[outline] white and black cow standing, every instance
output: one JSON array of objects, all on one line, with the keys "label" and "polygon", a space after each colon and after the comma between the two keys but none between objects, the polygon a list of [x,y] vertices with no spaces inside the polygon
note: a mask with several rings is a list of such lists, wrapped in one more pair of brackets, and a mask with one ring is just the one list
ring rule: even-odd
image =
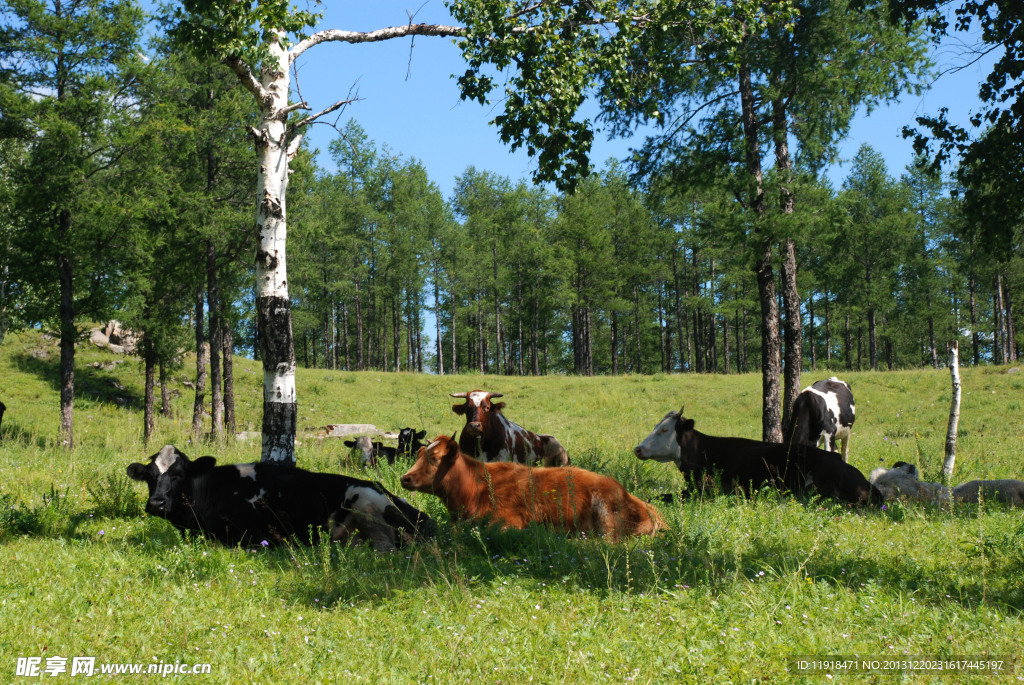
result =
[{"label": "white and black cow standing", "polygon": [[825,380],[819,381],[806,388],[797,396],[792,409],[793,423],[792,444],[819,446],[828,451],[835,452],[837,440],[842,442],[841,449],[843,461],[848,463],[848,448],[850,436],[855,417],[855,406],[853,396],[849,385],[835,376]]},{"label": "white and black cow standing", "polygon": [[449,394],[455,398],[465,398],[465,403],[451,406],[453,412],[466,417],[466,423],[459,438],[459,447],[463,453],[485,462],[508,461],[533,465],[542,463],[546,466],[564,466],[570,463],[569,458],[564,449],[553,436],[539,435],[520,426],[505,417],[500,411],[506,406],[504,402],[491,402],[492,398],[502,397],[502,393],[494,393],[478,390]]},{"label": "white and black cow standing", "polygon": [[436,533],[436,524],[432,519],[386,489],[378,483],[340,475],[312,472],[290,466],[264,462],[217,466],[215,458],[206,456],[191,460],[171,444],[150,458],[149,464],[134,463],[127,466],[127,475],[150,486],[147,513],[167,519],[181,531],[195,531],[228,545],[275,544],[289,539],[307,543],[317,542],[325,530],[333,541],[344,542],[350,539],[369,542],[377,551],[390,551],[407,542],[432,538]]}]

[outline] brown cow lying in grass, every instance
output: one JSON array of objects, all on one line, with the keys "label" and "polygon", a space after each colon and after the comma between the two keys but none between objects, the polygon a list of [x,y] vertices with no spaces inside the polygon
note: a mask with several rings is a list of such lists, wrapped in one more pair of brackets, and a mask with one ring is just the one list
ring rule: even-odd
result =
[{"label": "brown cow lying in grass", "polygon": [[507,527],[523,529],[531,523],[540,523],[569,532],[583,532],[601,535],[613,542],[625,535],[651,535],[666,525],[655,509],[627,492],[621,484],[612,478],[574,467],[549,467],[533,468],[510,462],[484,463],[462,453],[454,436],[440,436],[421,450],[413,467],[401,477],[401,484],[405,489],[437,495],[454,519],[488,519]]}]

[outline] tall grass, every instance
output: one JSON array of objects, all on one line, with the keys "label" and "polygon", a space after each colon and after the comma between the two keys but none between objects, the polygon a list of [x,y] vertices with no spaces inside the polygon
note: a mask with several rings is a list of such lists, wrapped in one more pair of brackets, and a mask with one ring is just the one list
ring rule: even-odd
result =
[{"label": "tall grass", "polygon": [[[107,370],[90,366],[114,356],[85,346],[79,350],[76,450],[69,453],[57,444],[57,355],[38,334],[9,335],[0,351],[0,397],[8,406],[0,439],[0,678],[15,680],[16,657],[93,655],[103,662],[209,662],[217,682],[711,682],[825,680],[824,674],[795,675],[787,658],[793,655],[1019,656],[1024,639],[1024,512],[993,505],[948,508],[896,503],[882,510],[855,511],[834,503],[761,492],[750,498],[696,498],[660,507],[669,528],[657,537],[612,544],[592,539],[568,538],[537,527],[515,532],[451,521],[435,497],[402,493],[442,523],[438,540],[381,556],[366,547],[292,546],[270,550],[232,549],[179,535],[167,522],[140,513],[145,488],[124,478],[124,467],[171,441],[191,456],[214,454],[224,464],[258,459],[258,444],[231,439],[224,444],[188,444],[192,400],[185,371],[174,373],[172,416],[158,418],[156,440],[147,448],[141,444],[141,367],[132,359]],[[760,430],[758,376],[553,377],[429,376],[299,370],[299,463],[309,469],[367,475],[350,462],[341,441],[313,436],[325,423],[366,422],[391,431],[407,425],[427,429],[429,437],[462,429],[447,393],[482,388],[505,393],[506,415],[524,426],[558,436],[575,464],[613,475],[641,498],[679,489],[682,479],[672,466],[637,461],[630,451],[666,412],[683,406],[704,433],[758,437]],[[916,462],[925,478],[936,479],[941,465],[949,389],[947,370],[838,374],[851,383],[858,404],[850,461],[863,471],[898,460]],[[964,392],[956,479],[1024,476],[1022,377],[1001,367],[963,369]],[[240,429],[258,430],[262,375],[256,363],[236,360]],[[372,474],[396,493],[405,463]],[[834,682],[893,677],[834,674]],[[958,680],[993,682],[988,676],[964,676]],[[805,374],[807,382],[832,374]]]}]

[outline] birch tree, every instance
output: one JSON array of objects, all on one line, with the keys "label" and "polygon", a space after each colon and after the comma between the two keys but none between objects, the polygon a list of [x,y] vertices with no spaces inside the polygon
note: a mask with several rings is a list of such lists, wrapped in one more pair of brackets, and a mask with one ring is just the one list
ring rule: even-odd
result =
[{"label": "birch tree", "polygon": [[287,234],[286,196],[290,163],[299,149],[306,126],[343,107],[351,100],[342,98],[314,112],[305,101],[290,102],[291,72],[297,59],[317,45],[328,42],[367,43],[418,35],[455,36],[461,31],[454,26],[410,24],[366,32],[331,29],[308,33],[319,17],[313,12],[295,10],[287,0],[261,0],[255,3],[239,3],[232,0],[184,0],[177,16],[176,37],[200,54],[214,54],[230,68],[257,103],[258,123],[249,129],[256,146],[258,171],[257,184],[256,314],[264,379],[261,461],[293,463],[297,411],[296,364],[288,284],[286,242]]}]

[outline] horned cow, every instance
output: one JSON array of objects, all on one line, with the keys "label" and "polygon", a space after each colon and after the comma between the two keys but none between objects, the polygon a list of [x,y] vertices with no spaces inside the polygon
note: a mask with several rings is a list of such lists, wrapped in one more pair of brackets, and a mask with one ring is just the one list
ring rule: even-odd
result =
[{"label": "horned cow", "polygon": [[466,454],[486,462],[507,461],[533,465],[539,462],[549,466],[568,464],[569,460],[561,446],[549,436],[546,442],[541,436],[518,425],[505,417],[500,411],[505,407],[505,402],[492,402],[492,398],[500,398],[503,394],[475,390],[469,392],[451,393],[450,397],[466,399],[464,403],[451,406],[453,412],[466,417],[466,423],[459,440],[459,447]]},{"label": "horned cow", "polygon": [[743,438],[710,436],[695,430],[693,420],[685,418],[681,412],[671,411],[633,451],[639,459],[674,463],[702,489],[717,476],[727,493],[740,490],[749,495],[751,491],[766,486],[797,493],[814,490],[821,496],[859,505],[869,502],[882,503],[881,495],[856,468],[844,462],[836,455],[810,446],[767,443]]}]

